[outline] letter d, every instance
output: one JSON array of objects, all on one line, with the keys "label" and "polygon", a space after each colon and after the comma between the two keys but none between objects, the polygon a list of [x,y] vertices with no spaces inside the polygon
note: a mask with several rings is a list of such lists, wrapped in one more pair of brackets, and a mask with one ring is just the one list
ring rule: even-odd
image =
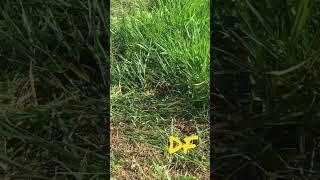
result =
[{"label": "letter d", "polygon": [[[170,144],[169,148],[169,152],[170,154],[174,153],[178,151],[182,148],[182,143],[179,138],[172,136],[170,136],[169,139]],[[174,145],[174,141],[178,143],[179,145],[175,147],[173,147]]]}]

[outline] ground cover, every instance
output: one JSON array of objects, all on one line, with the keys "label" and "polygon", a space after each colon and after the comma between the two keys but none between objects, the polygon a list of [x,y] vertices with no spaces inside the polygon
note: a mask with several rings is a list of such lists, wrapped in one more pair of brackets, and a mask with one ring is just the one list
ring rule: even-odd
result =
[{"label": "ground cover", "polygon": [[63,1],[12,0],[8,1],[1,1],[0,8],[0,155],[0,179],[104,179],[106,175],[106,148],[104,137],[104,130],[106,125],[103,120],[103,113],[106,106],[104,77],[107,48],[107,17],[106,4],[97,0]]},{"label": "ground cover", "polygon": [[[209,118],[208,114],[209,94],[209,1],[119,1],[112,1],[111,7],[112,11],[111,16],[111,55],[112,59],[111,72],[112,81],[111,102],[111,152],[112,176],[116,179],[135,177],[139,179],[188,179],[208,179],[209,175]],[[186,155],[181,152],[170,156],[168,152],[170,134],[181,138],[196,133],[200,138],[197,149],[191,151]]]},{"label": "ground cover", "polygon": [[217,179],[319,179],[319,153],[318,149],[319,127],[319,65],[320,53],[318,41],[319,37],[319,11],[320,5],[319,1],[298,0],[294,1],[281,1],[271,0],[255,1],[251,0],[241,1],[216,1],[216,7],[214,25],[214,51],[215,67],[214,78],[216,106],[215,111],[214,130],[216,150],[216,167],[214,167],[214,173]]}]

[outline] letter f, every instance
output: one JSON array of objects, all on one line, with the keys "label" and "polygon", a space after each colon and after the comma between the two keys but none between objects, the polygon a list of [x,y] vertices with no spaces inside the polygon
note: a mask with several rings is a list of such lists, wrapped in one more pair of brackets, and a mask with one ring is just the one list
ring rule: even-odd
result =
[{"label": "letter f", "polygon": [[184,139],[185,143],[183,146],[183,151],[186,155],[188,151],[188,149],[196,148],[195,147],[197,146],[194,144],[189,143],[193,140],[197,140],[198,138],[199,137],[194,135],[189,137],[188,137]]}]

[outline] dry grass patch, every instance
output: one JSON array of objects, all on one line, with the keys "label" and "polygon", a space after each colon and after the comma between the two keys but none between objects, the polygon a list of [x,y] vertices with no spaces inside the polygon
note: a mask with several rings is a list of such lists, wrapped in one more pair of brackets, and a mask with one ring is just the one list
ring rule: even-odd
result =
[{"label": "dry grass patch", "polygon": [[[192,158],[193,156],[197,157],[198,161],[202,161],[200,157],[206,155],[202,153],[208,152],[208,146],[205,144],[209,142],[209,136],[204,136],[200,134],[201,139],[198,144],[196,152],[193,148],[186,156],[179,151],[178,155],[171,155],[166,151],[162,151],[160,147],[169,146],[166,136],[171,130],[170,126],[161,128],[162,131],[157,130],[153,127],[148,126],[136,123],[135,125],[130,124],[118,123],[117,125],[113,124],[111,126],[111,151],[114,157],[113,161],[116,163],[118,168],[113,168],[111,177],[116,177],[122,179],[128,179],[129,177],[133,177],[137,179],[155,179],[153,178],[166,179],[170,178],[174,179],[183,176],[197,177],[199,179],[208,179],[209,175],[208,171],[204,170],[197,166],[198,162],[194,162]],[[188,137],[190,133],[182,132],[180,130],[174,127],[176,126],[189,126],[180,122],[173,127],[173,131]],[[196,131],[197,129],[208,132],[208,128],[204,125],[199,125],[199,127],[192,127],[192,130]],[[203,161],[204,166],[209,166],[209,160],[204,157]],[[188,159],[178,159],[182,156]],[[162,125],[158,125],[159,129]]]}]

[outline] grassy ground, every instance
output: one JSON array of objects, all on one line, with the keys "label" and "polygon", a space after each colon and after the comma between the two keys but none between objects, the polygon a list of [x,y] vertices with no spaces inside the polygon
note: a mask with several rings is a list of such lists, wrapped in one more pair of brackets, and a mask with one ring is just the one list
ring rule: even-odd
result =
[{"label": "grassy ground", "polygon": [[214,171],[215,179],[258,179],[264,180],[279,179],[283,180],[296,179],[319,179],[319,136],[319,112],[319,86],[319,70],[320,50],[318,41],[319,37],[320,1],[299,0],[291,1],[264,0],[260,1],[249,0],[245,1],[227,1],[217,1],[214,22],[215,35],[215,68],[214,77],[216,106],[215,111],[215,125],[214,129],[216,149],[216,157]]},{"label": "grassy ground", "polygon": [[[112,81],[111,92],[111,165],[112,177],[116,179],[128,179],[132,177],[140,179],[187,179],[208,179],[209,175],[209,118],[208,114],[209,92],[209,1],[134,1],[114,0],[111,4],[111,27],[112,33],[111,44],[111,55],[112,59],[111,72]],[[169,136],[174,135],[181,138],[192,134],[199,135],[198,147],[185,155],[181,152],[172,155],[168,154]]]},{"label": "grassy ground", "polygon": [[[0,179],[105,179],[106,150],[103,141],[105,98],[105,72],[104,61],[107,57],[106,15],[104,1],[93,0],[67,1],[10,0],[1,2],[0,11]],[[214,124],[216,155],[214,173],[216,179],[286,179],[307,179],[316,180],[320,178],[319,149],[319,58],[320,0],[281,1],[277,0],[248,1],[217,0],[214,25],[215,29],[214,57],[216,61],[214,77],[216,106]],[[207,0],[199,1],[134,1],[114,0],[112,5],[111,94],[111,173],[114,178],[123,179],[153,179],[157,177],[161,179],[186,179],[191,176],[200,179],[208,179],[209,171],[208,113],[209,11]],[[199,135],[198,146],[186,155],[180,153],[168,155],[168,137],[171,133],[182,138],[192,133]]]},{"label": "grassy ground", "polygon": [[107,161],[105,154],[106,149],[103,132],[105,125],[103,119],[103,111],[106,105],[105,94],[106,87],[104,81],[107,35],[106,5],[97,0],[63,1],[55,1],[51,0],[45,1],[30,0],[22,1],[1,1],[0,8],[0,140],[0,179],[104,179],[106,174],[105,168]]}]

